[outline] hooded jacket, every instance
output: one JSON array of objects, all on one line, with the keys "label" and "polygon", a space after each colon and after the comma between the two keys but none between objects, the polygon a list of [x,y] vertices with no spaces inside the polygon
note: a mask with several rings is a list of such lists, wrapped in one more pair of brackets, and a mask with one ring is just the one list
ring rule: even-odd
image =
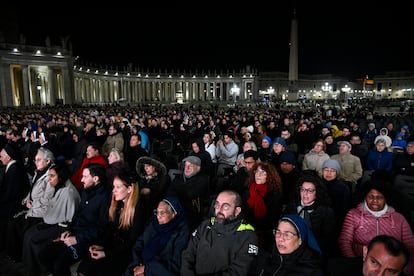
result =
[{"label": "hooded jacket", "polygon": [[[165,165],[156,159],[144,156],[138,159],[136,165],[136,170],[139,177],[140,197],[141,208],[143,209],[144,222],[151,217],[153,209],[157,208],[158,203],[165,197],[170,183],[170,179],[167,173],[167,169]],[[156,174],[152,176],[148,176],[145,172],[144,168],[145,164],[148,164],[154,166],[156,171]],[[142,190],[145,189],[149,189],[149,193],[143,193]]]}]

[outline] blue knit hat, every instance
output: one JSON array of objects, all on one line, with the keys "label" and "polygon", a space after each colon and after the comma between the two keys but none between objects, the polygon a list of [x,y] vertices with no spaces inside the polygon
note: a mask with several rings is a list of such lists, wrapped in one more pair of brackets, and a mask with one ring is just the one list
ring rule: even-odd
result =
[{"label": "blue knit hat", "polygon": [[285,139],[281,138],[282,137],[278,137],[274,140],[273,144],[279,144],[283,146],[284,147],[286,147],[286,144]]},{"label": "blue knit hat", "polygon": [[297,160],[295,155],[293,153],[286,151],[284,151],[280,156],[279,162],[281,163],[285,162],[289,164],[295,165],[297,164]]},{"label": "blue knit hat", "polygon": [[265,140],[269,143],[270,146],[272,143],[271,138],[268,136],[266,136],[262,138],[262,141]]},{"label": "blue knit hat", "polygon": [[278,221],[286,221],[291,223],[296,229],[298,233],[300,239],[305,243],[312,249],[319,253],[321,256],[322,254],[321,250],[320,248],[315,237],[306,220],[296,214],[287,214],[289,215],[285,215]]}]

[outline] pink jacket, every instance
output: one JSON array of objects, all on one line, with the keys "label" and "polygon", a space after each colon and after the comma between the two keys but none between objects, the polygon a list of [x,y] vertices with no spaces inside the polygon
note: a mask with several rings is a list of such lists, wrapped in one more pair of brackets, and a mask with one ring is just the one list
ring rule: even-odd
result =
[{"label": "pink jacket", "polygon": [[[410,256],[414,256],[414,235],[407,221],[404,216],[397,212],[391,206],[385,214],[377,218],[365,209],[363,203],[361,203],[349,211],[346,216],[343,224],[341,233],[338,240],[340,249],[343,256],[349,257],[362,256],[363,252],[363,246],[368,244],[371,239],[378,235],[382,235],[383,234],[395,237],[397,239],[403,242],[410,251]],[[408,267],[406,268],[413,272],[414,264],[413,259],[411,259]]]}]

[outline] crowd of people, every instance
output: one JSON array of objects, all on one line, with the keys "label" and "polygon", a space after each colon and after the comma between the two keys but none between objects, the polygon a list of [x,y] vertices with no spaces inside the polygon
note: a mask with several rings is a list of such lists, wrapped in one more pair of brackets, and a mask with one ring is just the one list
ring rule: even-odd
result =
[{"label": "crowd of people", "polygon": [[320,110],[301,111],[261,109],[224,109],[195,107],[191,109],[142,109],[126,107],[77,108],[12,111],[0,114],[0,262],[2,275],[201,275],[379,275],[384,271],[393,275],[414,275],[414,198],[406,191],[414,188],[414,136],[407,125],[395,126],[390,117],[388,121],[360,118],[344,111],[326,114]]}]

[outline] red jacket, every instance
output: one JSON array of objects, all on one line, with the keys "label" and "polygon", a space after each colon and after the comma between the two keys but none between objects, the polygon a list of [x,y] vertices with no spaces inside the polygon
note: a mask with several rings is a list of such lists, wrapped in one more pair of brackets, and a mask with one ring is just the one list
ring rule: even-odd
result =
[{"label": "red jacket", "polygon": [[84,157],[86,158],[84,158],[80,167],[76,172],[72,175],[71,180],[73,184],[78,189],[76,190],[81,191],[83,188],[83,186],[81,182],[83,169],[84,169],[85,165],[92,163],[95,163],[103,165],[105,168],[106,169],[108,168],[108,164],[104,157],[102,155],[98,155],[98,156],[91,158]]}]

